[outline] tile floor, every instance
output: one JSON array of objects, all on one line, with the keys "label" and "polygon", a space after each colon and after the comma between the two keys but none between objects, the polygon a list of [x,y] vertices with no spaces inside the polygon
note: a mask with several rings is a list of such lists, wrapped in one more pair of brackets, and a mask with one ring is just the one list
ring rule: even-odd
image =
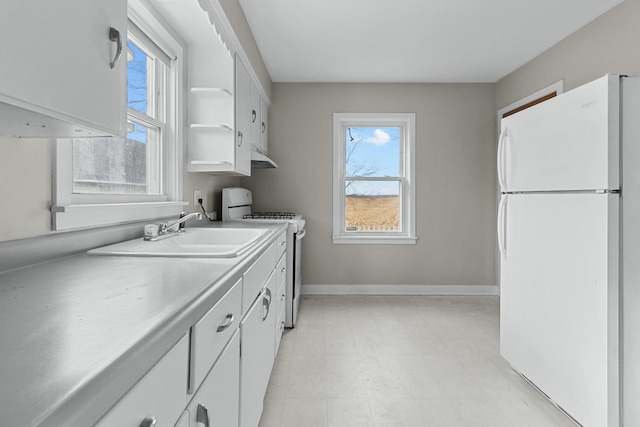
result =
[{"label": "tile floor", "polygon": [[304,296],[300,308],[298,327],[285,331],[266,395],[260,427],[366,426],[511,427],[575,427],[574,423],[544,398],[511,369],[499,355],[499,302],[497,297],[440,296]]}]

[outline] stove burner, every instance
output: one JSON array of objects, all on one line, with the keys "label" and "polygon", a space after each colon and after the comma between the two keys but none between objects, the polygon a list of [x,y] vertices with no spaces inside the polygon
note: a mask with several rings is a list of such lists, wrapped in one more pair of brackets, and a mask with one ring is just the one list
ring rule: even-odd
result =
[{"label": "stove burner", "polygon": [[293,219],[296,214],[289,212],[255,212],[251,214],[245,214],[242,219],[267,219],[265,220],[274,219]]}]

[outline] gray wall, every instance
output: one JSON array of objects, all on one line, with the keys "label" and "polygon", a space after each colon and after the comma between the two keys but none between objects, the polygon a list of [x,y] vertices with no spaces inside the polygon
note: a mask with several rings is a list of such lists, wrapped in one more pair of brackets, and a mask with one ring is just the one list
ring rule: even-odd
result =
[{"label": "gray wall", "polygon": [[[270,115],[269,153],[279,166],[278,170],[256,170],[250,179],[242,179],[243,184],[254,190],[255,204],[259,209],[281,209],[299,212],[306,218],[308,231],[304,243],[303,284],[416,284],[439,285],[495,285],[495,156],[495,121],[493,84],[290,84],[274,83]],[[332,116],[333,112],[417,112],[416,149],[417,229],[418,241],[416,245],[332,245]]]},{"label": "gray wall", "polygon": [[51,184],[51,164],[53,145],[53,140],[37,139],[19,139],[0,136],[0,146],[2,150],[0,156],[0,241],[10,240],[48,234],[51,228],[51,214],[50,209],[52,193]]},{"label": "gray wall", "polygon": [[627,0],[557,44],[517,70],[497,82],[495,90],[496,107],[501,108],[564,78],[566,91],[588,82],[607,73],[635,75],[640,75],[640,0]]},{"label": "gray wall", "polygon": [[[53,156],[53,141],[45,139],[22,139],[0,136],[0,144],[2,151],[0,158],[0,226],[0,242],[44,235],[51,233],[51,220],[52,180],[51,175]],[[184,207],[187,212],[197,211],[196,207],[192,206],[194,189],[201,189],[206,209],[220,211],[220,193],[222,188],[226,186],[238,185],[239,177],[220,177],[203,174],[183,173],[183,200],[188,201],[190,205]]]}]

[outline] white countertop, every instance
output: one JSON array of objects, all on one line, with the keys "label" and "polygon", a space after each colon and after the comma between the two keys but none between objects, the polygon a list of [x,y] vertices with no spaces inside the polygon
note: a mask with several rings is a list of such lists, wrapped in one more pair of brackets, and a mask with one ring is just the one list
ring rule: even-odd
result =
[{"label": "white countertop", "polygon": [[0,424],[15,426],[48,425],[90,425],[96,421],[176,342],[208,311],[241,276],[243,270],[286,228],[285,224],[265,224],[271,231],[254,248],[239,258],[214,259],[117,257],[80,255],[48,262],[0,274],[0,403]]}]

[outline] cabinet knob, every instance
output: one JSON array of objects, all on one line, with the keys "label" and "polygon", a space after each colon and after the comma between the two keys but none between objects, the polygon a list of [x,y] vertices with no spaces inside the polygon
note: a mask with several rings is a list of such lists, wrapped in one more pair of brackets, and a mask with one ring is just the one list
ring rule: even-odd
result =
[{"label": "cabinet knob", "polygon": [[155,417],[147,417],[143,419],[144,420],[140,423],[140,427],[155,427],[157,423],[157,418]]}]

